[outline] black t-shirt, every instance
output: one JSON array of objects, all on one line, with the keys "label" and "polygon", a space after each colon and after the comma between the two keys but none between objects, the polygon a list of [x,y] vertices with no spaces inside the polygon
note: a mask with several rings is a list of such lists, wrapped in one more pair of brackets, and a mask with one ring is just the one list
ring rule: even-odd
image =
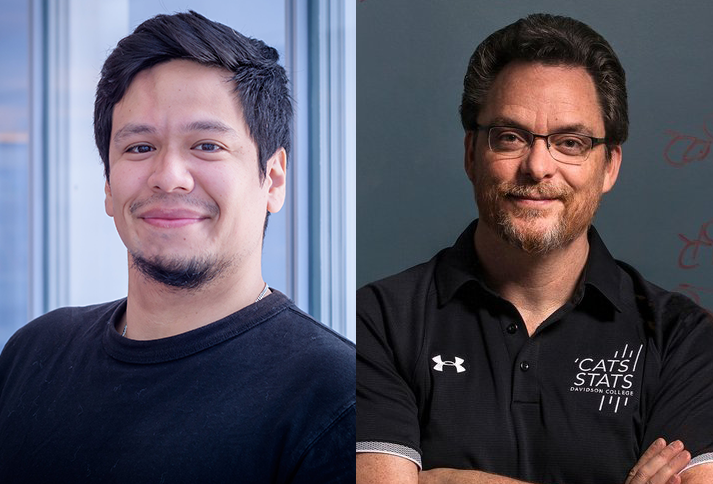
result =
[{"label": "black t-shirt", "polygon": [[667,292],[642,279],[634,269],[613,259],[592,227],[589,234],[590,251],[584,273],[571,300],[546,319],[530,337],[516,308],[485,287],[474,249],[475,221],[451,248],[442,251],[429,262],[360,289],[357,296],[357,451],[390,453],[412,460],[424,469],[439,467],[480,470],[535,482],[588,484],[622,482],[643,451],[658,437],[682,440],[694,457],[692,464],[713,462],[713,319],[683,295]]},{"label": "black t-shirt", "polygon": [[44,315],[15,333],[0,355],[0,482],[75,483],[82,482],[165,483],[240,482],[280,483],[353,482],[354,476],[354,409],[355,345],[299,311],[287,297],[276,292],[226,318],[190,332],[155,341],[135,341],[120,337],[113,326],[125,310],[126,300],[85,308],[66,308]]}]

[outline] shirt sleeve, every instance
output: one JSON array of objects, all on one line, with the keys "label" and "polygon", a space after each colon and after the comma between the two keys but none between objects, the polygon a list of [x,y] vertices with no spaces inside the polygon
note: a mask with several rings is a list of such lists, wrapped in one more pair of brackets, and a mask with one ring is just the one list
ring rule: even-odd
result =
[{"label": "shirt sleeve", "polygon": [[399,324],[404,324],[403,320],[397,321],[388,314],[402,315],[406,310],[400,312],[398,307],[386,311],[383,295],[369,285],[357,292],[357,380],[356,384],[357,406],[357,452],[371,452],[391,454],[411,460],[421,468],[420,434],[417,405],[413,390],[407,382],[412,373],[408,364],[398,357],[399,351],[394,345],[405,342],[399,334]]},{"label": "shirt sleeve", "polygon": [[645,430],[644,442],[642,448],[647,448],[657,437],[662,437],[668,441],[681,440],[692,455],[692,460],[688,467],[713,462],[713,317],[697,307],[692,311],[686,306],[678,308],[682,315],[665,336],[662,345],[660,382],[657,392],[653,395]]}]

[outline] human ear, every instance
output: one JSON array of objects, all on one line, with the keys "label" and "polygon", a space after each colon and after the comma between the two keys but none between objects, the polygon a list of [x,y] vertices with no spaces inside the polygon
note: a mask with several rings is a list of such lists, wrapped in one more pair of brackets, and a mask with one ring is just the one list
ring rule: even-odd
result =
[{"label": "human ear", "polygon": [[276,213],[281,209],[284,203],[286,194],[286,152],[284,148],[279,148],[270,158],[266,164],[265,180],[262,182],[268,184],[267,191],[268,197],[267,210],[271,213]]},{"label": "human ear", "polygon": [[621,145],[616,145],[610,148],[610,158],[606,163],[602,189],[602,193],[606,193],[612,189],[617,179],[622,159],[622,152]]},{"label": "human ear", "polygon": [[464,139],[464,168],[467,175],[471,182],[471,183],[475,183],[475,153],[476,131],[466,131]]},{"label": "human ear", "polygon": [[105,195],[105,210],[108,216],[113,217],[114,215],[113,204],[113,200],[110,185],[108,179],[105,183],[105,189],[104,187]]}]

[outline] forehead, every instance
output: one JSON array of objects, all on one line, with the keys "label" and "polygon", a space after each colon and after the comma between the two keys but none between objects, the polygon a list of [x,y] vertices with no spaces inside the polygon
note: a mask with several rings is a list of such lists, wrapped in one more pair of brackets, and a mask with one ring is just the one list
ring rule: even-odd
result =
[{"label": "forehead", "polygon": [[121,128],[121,124],[129,119],[134,122],[137,117],[144,123],[153,124],[158,128],[166,125],[172,119],[187,121],[189,117],[217,117],[232,124],[244,124],[241,106],[232,81],[230,72],[221,68],[205,66],[193,61],[183,60],[172,60],[141,71],[133,79],[121,100],[114,107],[113,114],[112,133]]},{"label": "forehead", "polygon": [[496,77],[486,97],[486,101],[479,116],[480,122],[491,124],[499,119],[513,120],[524,127],[539,132],[548,132],[569,126],[584,126],[599,136],[603,135],[604,123],[601,109],[594,81],[585,68],[518,61],[507,64]]}]

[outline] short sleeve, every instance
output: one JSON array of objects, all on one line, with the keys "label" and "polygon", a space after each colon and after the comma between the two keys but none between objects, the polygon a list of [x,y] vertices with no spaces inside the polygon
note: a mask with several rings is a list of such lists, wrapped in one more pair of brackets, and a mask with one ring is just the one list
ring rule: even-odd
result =
[{"label": "short sleeve", "polygon": [[420,437],[418,410],[414,393],[408,382],[412,372],[407,363],[400,358],[394,344],[405,341],[399,335],[398,323],[389,314],[404,314],[397,308],[385,309],[384,297],[373,287],[368,286],[357,291],[357,380],[356,384],[357,406],[357,452],[372,452],[392,454],[411,460],[421,468]]},{"label": "short sleeve", "polygon": [[661,365],[660,384],[654,396],[645,427],[645,434],[642,448],[647,448],[657,437],[662,437],[668,441],[681,440],[692,455],[691,466],[706,463],[713,463],[713,318],[698,308],[694,313],[682,318],[671,331],[661,355]]}]

